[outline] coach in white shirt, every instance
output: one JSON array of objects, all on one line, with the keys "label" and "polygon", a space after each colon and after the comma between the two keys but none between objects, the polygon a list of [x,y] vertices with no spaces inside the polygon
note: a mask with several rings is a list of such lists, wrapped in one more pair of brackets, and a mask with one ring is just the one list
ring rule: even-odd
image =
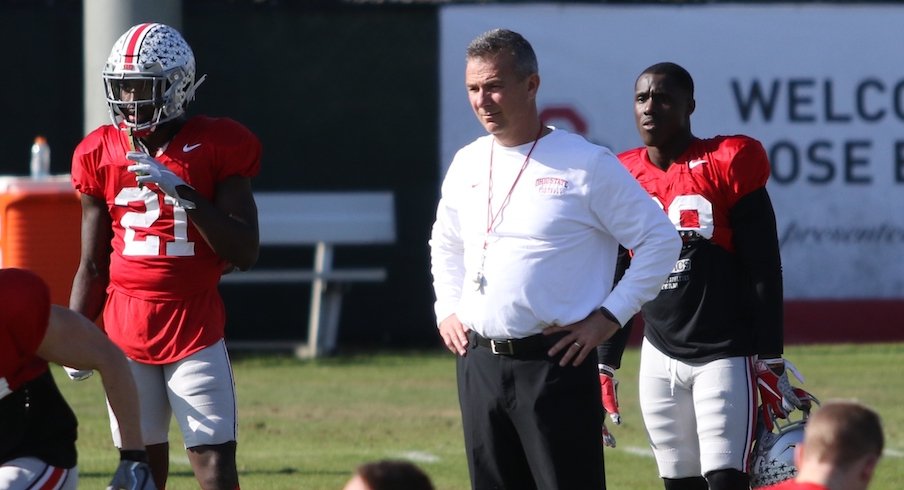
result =
[{"label": "coach in white shirt", "polygon": [[[605,488],[601,435],[602,415],[595,347],[618,331],[657,292],[676,261],[682,242],[666,216],[608,149],[590,143],[580,136],[541,124],[535,100],[540,82],[536,57],[530,44],[516,32],[499,29],[479,35],[467,48],[465,81],[472,109],[488,133],[458,151],[445,178],[430,241],[439,333],[448,349],[458,355],[457,374],[465,440],[472,487],[477,490],[496,488],[562,490]],[[634,251],[631,268],[612,290],[618,244]]]}]

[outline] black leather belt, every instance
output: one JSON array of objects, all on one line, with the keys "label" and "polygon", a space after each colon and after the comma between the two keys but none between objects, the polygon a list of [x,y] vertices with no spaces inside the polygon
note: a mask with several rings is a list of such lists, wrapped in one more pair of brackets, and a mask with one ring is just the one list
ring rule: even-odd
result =
[{"label": "black leather belt", "polygon": [[550,337],[538,334],[523,338],[513,339],[488,339],[472,331],[472,340],[477,346],[489,348],[493,354],[516,357],[523,356],[531,356],[546,352],[555,342],[558,336]]}]

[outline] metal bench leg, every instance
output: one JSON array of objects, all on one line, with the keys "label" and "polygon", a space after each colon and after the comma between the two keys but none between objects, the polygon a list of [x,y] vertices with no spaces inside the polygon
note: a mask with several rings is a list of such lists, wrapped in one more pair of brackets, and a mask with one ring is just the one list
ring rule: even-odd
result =
[{"label": "metal bench leg", "polygon": [[326,304],[322,305],[321,316],[321,329],[318,348],[321,355],[329,355],[334,353],[337,347],[338,331],[341,310],[342,298],[346,288],[344,284],[329,284],[325,296],[325,300]]},{"label": "metal bench leg", "polygon": [[321,353],[322,342],[321,337],[321,331],[323,316],[323,307],[327,306],[327,312],[330,305],[323,305],[328,285],[323,275],[330,272],[332,268],[333,248],[324,242],[318,242],[315,249],[314,273],[316,277],[312,283],[308,333],[308,347],[312,357],[318,357]]}]

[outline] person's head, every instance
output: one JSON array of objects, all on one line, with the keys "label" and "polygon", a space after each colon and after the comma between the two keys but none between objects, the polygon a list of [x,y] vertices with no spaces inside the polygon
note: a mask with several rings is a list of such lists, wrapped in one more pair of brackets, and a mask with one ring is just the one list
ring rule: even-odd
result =
[{"label": "person's head", "polygon": [[683,144],[691,138],[690,117],[695,108],[693,80],[689,72],[679,65],[669,62],[661,62],[647,68],[636,78],[634,94],[634,112],[637,129],[645,146],[659,148]]},{"label": "person's head", "polygon": [[540,123],[536,103],[536,97],[540,82],[537,59],[531,44],[518,33],[504,29],[495,29],[479,35],[467,47],[465,81],[472,109],[487,132],[494,135],[501,144],[511,146],[524,143],[535,138]]},{"label": "person's head", "polygon": [[345,486],[343,490],[435,490],[427,474],[411,462],[400,460],[382,460],[363,464],[357,468],[354,475]]},{"label": "person's head", "polygon": [[795,458],[798,468],[798,481],[808,481],[826,484],[831,489],[857,490],[866,488],[871,480],[884,447],[884,438],[879,415],[873,410],[857,402],[851,401],[832,401],[824,404],[808,419],[803,442],[795,450]]},{"label": "person's head", "polygon": [[115,43],[106,62],[102,73],[110,115],[114,124],[122,128],[143,132],[153,131],[157,126],[180,117],[184,114],[187,103],[193,99],[195,90],[203,80],[195,81],[195,59],[191,48],[177,30],[167,25],[156,23],[142,23],[129,28]]}]

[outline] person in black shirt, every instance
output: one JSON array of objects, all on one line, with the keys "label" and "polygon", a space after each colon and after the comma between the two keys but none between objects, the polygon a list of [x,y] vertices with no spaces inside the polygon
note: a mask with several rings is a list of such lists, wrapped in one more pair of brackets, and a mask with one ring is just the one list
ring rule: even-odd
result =
[{"label": "person in black shirt", "polygon": [[[788,381],[783,358],[783,317],[782,274],[774,211],[766,187],[771,167],[760,141],[741,135],[700,139],[691,132],[690,117],[695,108],[693,80],[685,69],[674,63],[656,63],[638,76],[633,94],[636,125],[644,146],[621,153],[619,159],[668,215],[684,242],[680,257],[657,297],[641,308],[645,327],[640,370],[640,400],[646,429],[666,490],[749,489],[748,458],[753,443],[757,406],[757,378],[763,392],[763,408],[780,417],[803,405]],[[612,382],[612,374],[619,365],[627,331],[598,347],[603,393]],[[629,254],[622,254],[623,269],[630,262]]]}]

